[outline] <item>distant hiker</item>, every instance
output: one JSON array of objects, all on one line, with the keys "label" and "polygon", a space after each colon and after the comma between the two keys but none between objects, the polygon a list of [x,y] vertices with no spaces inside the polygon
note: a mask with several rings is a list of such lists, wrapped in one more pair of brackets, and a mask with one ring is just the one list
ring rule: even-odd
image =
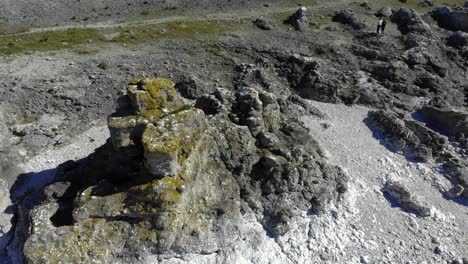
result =
[{"label": "distant hiker", "polygon": [[380,33],[382,29],[383,21],[384,21],[382,17],[381,17],[378,22],[377,29],[377,34],[381,34]]},{"label": "distant hiker", "polygon": [[386,20],[383,20],[381,27],[381,33],[384,34],[385,28],[387,23]]}]

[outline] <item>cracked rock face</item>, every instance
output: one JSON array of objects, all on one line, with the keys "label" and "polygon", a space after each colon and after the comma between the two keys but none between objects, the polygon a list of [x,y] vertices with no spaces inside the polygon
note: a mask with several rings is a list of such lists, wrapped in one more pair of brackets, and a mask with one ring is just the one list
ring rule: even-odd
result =
[{"label": "cracked rock face", "polygon": [[[201,96],[202,100],[209,98],[223,104],[208,116],[176,95],[173,82],[163,78],[131,81],[125,98],[119,98],[119,108],[109,119],[110,141],[89,158],[87,166],[74,176],[65,177],[26,201],[24,207],[19,207],[22,226],[16,227],[16,240],[24,240],[24,257],[27,263],[54,263],[60,261],[71,263],[96,261],[101,263],[122,262],[138,263],[153,256],[166,259],[185,254],[213,254],[228,255],[229,245],[251,231],[260,236],[278,237],[288,232],[291,218],[301,213],[325,211],[327,205],[337,200],[347,189],[347,175],[338,167],[326,163],[316,143],[309,135],[308,129],[298,120],[285,118],[276,96],[265,91],[244,87],[231,97],[219,90],[212,95]],[[261,229],[242,225],[244,221],[256,222]],[[245,242],[252,247],[262,243],[254,240]],[[196,103],[204,109],[207,103]]]}]

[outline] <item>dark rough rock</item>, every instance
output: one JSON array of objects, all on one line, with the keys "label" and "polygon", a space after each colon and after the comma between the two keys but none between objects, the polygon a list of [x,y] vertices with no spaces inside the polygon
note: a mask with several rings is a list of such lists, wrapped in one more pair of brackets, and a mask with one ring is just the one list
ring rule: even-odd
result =
[{"label": "dark rough rock", "polygon": [[[373,112],[369,115],[368,121],[382,133],[383,138],[388,146],[398,151],[403,151],[404,154],[409,156],[418,160],[427,161],[432,159],[432,149],[424,144],[415,132],[406,126],[405,121],[401,119],[396,115],[385,111],[379,111]],[[413,123],[413,127],[417,124]]]},{"label": "dark rough rock", "polygon": [[446,193],[447,196],[452,199],[458,198],[462,196],[463,196],[464,192],[465,192],[465,188],[461,185],[456,185]]},{"label": "dark rough rock", "polygon": [[440,130],[445,134],[451,137],[465,137],[468,133],[468,114],[463,112],[455,111],[449,108],[440,108],[429,106],[425,106],[418,111],[418,113],[425,117],[430,125]]},{"label": "dark rough rock", "polygon": [[[353,61],[344,63],[342,65],[346,70],[341,69],[324,62],[316,59],[298,56],[289,56],[280,58],[281,64],[278,68],[281,75],[286,77],[291,87],[303,98],[326,102],[337,102],[346,100],[347,95],[346,93],[348,89],[352,88],[352,83],[355,81],[353,77],[344,73],[347,72],[346,67],[352,67]],[[332,81],[331,76],[334,76]]]},{"label": "dark rough rock", "polygon": [[221,102],[219,100],[215,95],[211,94],[212,95],[204,95],[198,98],[196,102],[195,107],[201,109],[207,115],[213,115],[217,114],[222,111],[223,106]]},{"label": "dark rough rock", "polygon": [[361,30],[365,28],[365,24],[361,21],[358,18],[353,12],[353,11],[349,9],[345,9],[340,11],[339,11],[334,15],[332,20],[343,24],[348,25],[357,30]]},{"label": "dark rough rock", "polygon": [[392,197],[399,205],[402,209],[408,212],[413,213],[417,215],[422,217],[426,217],[431,215],[430,208],[427,204],[422,201],[417,197],[416,197],[409,191],[399,182],[391,181],[387,181],[382,191],[386,193]]},{"label": "dark rough rock", "polygon": [[454,33],[447,39],[447,44],[456,48],[461,48],[465,46],[468,46],[468,33],[462,32],[463,31],[458,31]]},{"label": "dark rough rock", "polygon": [[291,25],[297,30],[302,30],[300,31],[307,29],[309,24],[309,21],[306,14],[307,10],[305,7],[302,7],[296,11],[287,21],[287,23]]},{"label": "dark rough rock", "polygon": [[438,255],[444,254],[442,253],[444,252],[440,246],[436,246],[434,250],[434,253]]},{"label": "dark rough rock", "polygon": [[359,5],[367,10],[371,10],[372,9],[369,4],[368,1],[365,1],[361,4]]},{"label": "dark rough rock", "polygon": [[419,4],[418,2],[418,6],[425,7],[430,7],[434,5],[433,1],[431,0],[425,0],[421,1]]},{"label": "dark rough rock", "polygon": [[437,21],[438,25],[443,28],[454,31],[461,31],[468,32],[468,9],[464,8],[455,10],[451,10],[450,8],[446,7],[436,7],[431,13],[431,15],[435,21]]},{"label": "dark rough rock", "polygon": [[375,13],[376,16],[381,17],[390,17],[392,15],[392,11],[391,7],[386,6],[381,8]]},{"label": "dark rough rock", "polygon": [[253,21],[254,25],[263,30],[269,30],[273,29],[273,27],[274,21],[260,17],[262,18],[258,18]]},{"label": "dark rough rock", "polygon": [[390,18],[392,22],[397,24],[399,30],[403,34],[407,34],[411,32],[416,32],[422,34],[430,34],[430,28],[427,24],[415,10],[411,9],[401,8],[400,10],[392,14]]},{"label": "dark rough rock", "polygon": [[[468,184],[468,164],[464,159],[457,158],[460,154],[455,151],[449,149],[449,140],[444,134],[452,138],[460,135],[452,132],[452,134],[444,133],[444,126],[449,125],[456,129],[449,131],[456,131],[457,128],[461,129],[465,128],[465,116],[457,112],[453,112],[449,111],[445,112],[429,106],[425,106],[415,114],[426,116],[432,119],[420,120],[425,122],[416,121],[408,117],[400,117],[396,114],[384,111],[372,112],[367,120],[369,125],[380,133],[385,145],[393,151],[400,151],[409,158],[419,161],[425,161],[434,160],[442,164],[441,170],[454,186],[452,190],[446,194],[450,197],[466,196]],[[443,112],[445,114],[439,115]]]},{"label": "dark rough rock", "polygon": [[418,76],[417,76],[414,82],[414,84],[423,89],[427,89],[433,92],[440,92],[443,88],[443,83],[444,85],[443,79],[436,75],[428,73],[424,73]]},{"label": "dark rough rock", "polygon": [[208,86],[200,80],[196,78],[192,78],[186,77],[181,80],[182,81],[177,82],[175,88],[176,86],[177,91],[184,97],[190,99],[196,99],[201,96],[205,94],[208,94],[214,92],[215,88],[210,86]]}]

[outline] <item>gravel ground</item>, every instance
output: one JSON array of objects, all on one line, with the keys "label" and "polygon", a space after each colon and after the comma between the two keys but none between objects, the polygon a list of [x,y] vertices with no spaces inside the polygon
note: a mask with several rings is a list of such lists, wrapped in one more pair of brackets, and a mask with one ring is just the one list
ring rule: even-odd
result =
[{"label": "gravel ground", "polygon": [[14,193],[12,193],[13,198],[23,194],[29,188],[33,187],[38,189],[44,186],[55,178],[58,166],[68,161],[78,161],[88,156],[93,153],[95,149],[103,145],[109,137],[109,131],[106,125],[101,124],[90,129],[75,138],[72,143],[59,149],[51,149],[31,159],[26,164],[20,164],[19,167],[24,171],[27,176],[22,185],[21,188],[17,188]]},{"label": "gravel ground", "polygon": [[[311,101],[311,103],[327,115],[326,119],[319,119],[312,117],[303,117],[315,139],[317,139],[328,155],[329,161],[342,167],[350,175],[350,189],[347,197],[336,211],[327,216],[314,219],[311,223],[314,234],[308,245],[322,255],[322,259],[334,263],[364,262],[369,263],[443,263],[465,257],[468,251],[468,225],[466,221],[468,210],[466,206],[444,199],[440,191],[450,186],[447,180],[433,169],[434,164],[415,163],[409,162],[401,155],[390,151],[380,143],[378,138],[364,122],[370,109],[363,107],[328,104]],[[387,180],[397,180],[413,194],[429,204],[431,208],[431,216],[423,218],[405,212],[385,198],[381,190]]]}]

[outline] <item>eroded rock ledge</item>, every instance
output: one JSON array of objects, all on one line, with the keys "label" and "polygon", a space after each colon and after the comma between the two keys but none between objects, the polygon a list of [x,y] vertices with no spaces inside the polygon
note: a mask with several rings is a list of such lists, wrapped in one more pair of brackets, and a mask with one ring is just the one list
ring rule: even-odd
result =
[{"label": "eroded rock ledge", "polygon": [[307,128],[299,121],[288,114],[291,108],[300,106],[286,103],[286,99],[254,88],[242,87],[236,93],[219,88],[214,93],[201,96],[194,106],[177,95],[172,81],[160,78],[131,81],[126,94],[119,99],[117,112],[110,117],[108,124],[111,134],[110,141],[89,158],[84,167],[74,171],[36,195],[27,197],[19,207],[15,238],[18,246],[24,244],[24,258],[29,263],[85,263],[92,262],[111,263],[120,262],[137,263],[149,255],[163,259],[186,254],[211,254],[229,250],[230,246],[241,237],[248,237],[247,243],[257,244],[256,235],[251,235],[252,230],[242,224],[245,215],[252,215],[264,227],[264,233],[273,239],[288,232],[290,218],[304,212],[319,213],[326,209],[328,204],[337,200],[346,190],[347,177],[340,168],[326,163],[318,145],[310,136]]}]

